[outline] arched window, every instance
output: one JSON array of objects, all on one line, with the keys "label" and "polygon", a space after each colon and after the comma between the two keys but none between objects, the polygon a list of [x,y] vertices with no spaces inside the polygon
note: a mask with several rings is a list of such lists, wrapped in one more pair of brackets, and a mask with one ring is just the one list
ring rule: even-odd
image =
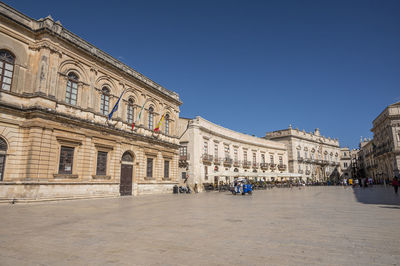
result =
[{"label": "arched window", "polygon": [[128,101],[127,112],[127,123],[129,124],[133,124],[134,114],[134,101],[131,97]]},{"label": "arched window", "polygon": [[170,118],[169,114],[166,114],[165,119],[165,134],[168,135],[169,135],[169,118]]},{"label": "arched window", "polygon": [[152,130],[154,126],[154,111],[153,107],[150,107],[149,109],[148,124],[149,129],[151,129]]},{"label": "arched window", "polygon": [[11,86],[12,82],[14,67],[15,57],[8,51],[4,50],[0,50],[0,86],[2,90],[9,91],[11,90]]},{"label": "arched window", "polygon": [[68,75],[68,78],[66,92],[66,103],[74,105],[76,105],[77,101],[77,97],[78,83],[79,78],[74,72],[70,72]]},{"label": "arched window", "polygon": [[3,179],[5,165],[6,157],[7,148],[7,144],[4,140],[0,138],[0,181],[4,180]]},{"label": "arched window", "polygon": [[108,115],[109,109],[109,101],[110,91],[107,87],[103,87],[102,90],[101,101],[100,112],[104,115]]},{"label": "arched window", "polygon": [[127,152],[125,152],[122,157],[122,161],[125,162],[133,162],[133,155],[132,157],[131,153]]}]

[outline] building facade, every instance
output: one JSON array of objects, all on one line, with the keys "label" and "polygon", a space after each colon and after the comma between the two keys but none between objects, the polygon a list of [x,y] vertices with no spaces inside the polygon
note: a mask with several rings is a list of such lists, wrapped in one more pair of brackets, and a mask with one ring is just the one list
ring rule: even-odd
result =
[{"label": "building facade", "polygon": [[180,169],[181,181],[187,179],[188,185],[198,184],[211,183],[215,184],[221,182],[228,183],[233,181],[235,177],[246,177],[251,179],[266,180],[282,180],[282,178],[294,177],[287,172],[288,158],[287,148],[284,144],[236,132],[213,123],[199,116],[194,119],[180,119],[180,131],[182,132],[180,156]]},{"label": "building facade", "polygon": [[337,181],[340,177],[340,149],[338,140],[325,137],[320,135],[319,129],[309,133],[304,130],[293,129],[290,125],[288,129],[280,130],[266,133],[265,139],[276,141],[286,145],[288,148],[288,154],[289,172],[302,174],[305,182],[312,182]]},{"label": "building facade", "polygon": [[374,156],[373,147],[373,140],[365,138],[360,140],[359,149],[357,158],[358,158],[359,173],[359,177],[364,178],[364,177],[369,178],[373,178],[371,179],[375,180],[379,179],[377,173],[377,164]]},{"label": "building facade", "polygon": [[346,147],[342,148],[340,148],[340,178],[341,180],[345,179],[352,178],[352,173],[351,154],[350,149]]},{"label": "building facade", "polygon": [[[64,28],[59,21],[54,21],[50,16],[39,20],[32,19],[0,2],[0,193],[0,199],[26,199],[111,196],[163,192],[170,191],[177,181],[179,152],[178,125],[180,100],[177,94],[168,90],[102,51]],[[160,133],[155,134],[153,129],[163,113],[167,115]],[[108,116],[123,92],[118,108],[110,120]],[[132,125],[144,104],[144,109],[141,118],[132,130]]]},{"label": "building facade", "polygon": [[373,140],[373,154],[377,166],[376,175],[378,179],[385,179],[387,178],[392,179],[394,176],[399,175],[400,159],[400,101],[387,107],[373,122],[373,128],[370,130],[374,133]]}]

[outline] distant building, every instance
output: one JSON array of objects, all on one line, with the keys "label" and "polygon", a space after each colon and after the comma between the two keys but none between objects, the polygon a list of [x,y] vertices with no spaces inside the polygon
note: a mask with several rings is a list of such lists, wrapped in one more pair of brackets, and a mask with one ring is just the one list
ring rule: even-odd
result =
[{"label": "distant building", "polygon": [[367,139],[365,138],[360,140],[360,145],[359,143],[360,148],[358,152],[359,170],[359,175],[362,179],[364,177],[368,178],[379,179],[377,175],[377,164],[374,156],[373,147],[373,142],[371,139]]},{"label": "distant building", "polygon": [[235,177],[246,177],[251,179],[264,180],[281,180],[299,177],[301,176],[288,173],[288,156],[287,149],[285,144],[248,135],[231,130],[215,124],[199,116],[194,119],[180,119],[179,129],[182,133],[179,166],[181,178],[181,182],[187,179],[188,185],[210,183],[216,184],[220,182],[228,183],[233,181]]},{"label": "distant building", "polygon": [[384,178],[392,179],[395,175],[399,175],[400,161],[400,102],[398,102],[388,106],[384,110],[373,122],[373,128],[370,130],[374,133],[373,142],[373,154],[375,158],[377,166],[376,174],[379,179]]},{"label": "distant building", "polygon": [[320,135],[319,129],[317,129],[313,132],[309,133],[303,130],[295,129],[294,130],[290,125],[288,129],[280,130],[266,133],[265,138],[285,144],[288,148],[289,172],[302,174],[307,181],[338,181],[340,177],[339,170],[340,172],[340,152],[339,141],[336,139],[328,138]]},{"label": "distant building", "polygon": [[352,173],[351,154],[350,149],[346,147],[342,148],[340,148],[340,178],[341,180],[350,178],[352,177]]}]

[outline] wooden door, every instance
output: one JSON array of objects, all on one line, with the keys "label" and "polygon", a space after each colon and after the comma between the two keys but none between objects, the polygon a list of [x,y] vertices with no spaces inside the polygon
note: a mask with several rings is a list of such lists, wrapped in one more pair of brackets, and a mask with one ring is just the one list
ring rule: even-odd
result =
[{"label": "wooden door", "polygon": [[127,164],[121,164],[121,168],[120,187],[120,194],[121,196],[128,195],[132,195],[132,181],[133,165]]}]

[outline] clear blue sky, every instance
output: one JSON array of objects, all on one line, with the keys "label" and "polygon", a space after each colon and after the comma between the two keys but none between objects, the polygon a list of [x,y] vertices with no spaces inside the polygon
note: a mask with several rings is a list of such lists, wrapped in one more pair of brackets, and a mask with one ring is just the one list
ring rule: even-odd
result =
[{"label": "clear blue sky", "polygon": [[395,0],[291,1],[286,0],[264,1],[91,1],[36,1],[19,0],[4,2],[29,16],[38,19],[49,14],[71,31],[167,88],[177,92],[182,100],[181,117],[194,117],[199,115],[213,122],[234,130],[263,137],[265,132],[286,128],[290,124],[310,132],[319,126],[322,135],[338,138],[342,146],[356,147],[361,136],[371,136],[372,120],[388,105],[400,100],[400,1]]}]

